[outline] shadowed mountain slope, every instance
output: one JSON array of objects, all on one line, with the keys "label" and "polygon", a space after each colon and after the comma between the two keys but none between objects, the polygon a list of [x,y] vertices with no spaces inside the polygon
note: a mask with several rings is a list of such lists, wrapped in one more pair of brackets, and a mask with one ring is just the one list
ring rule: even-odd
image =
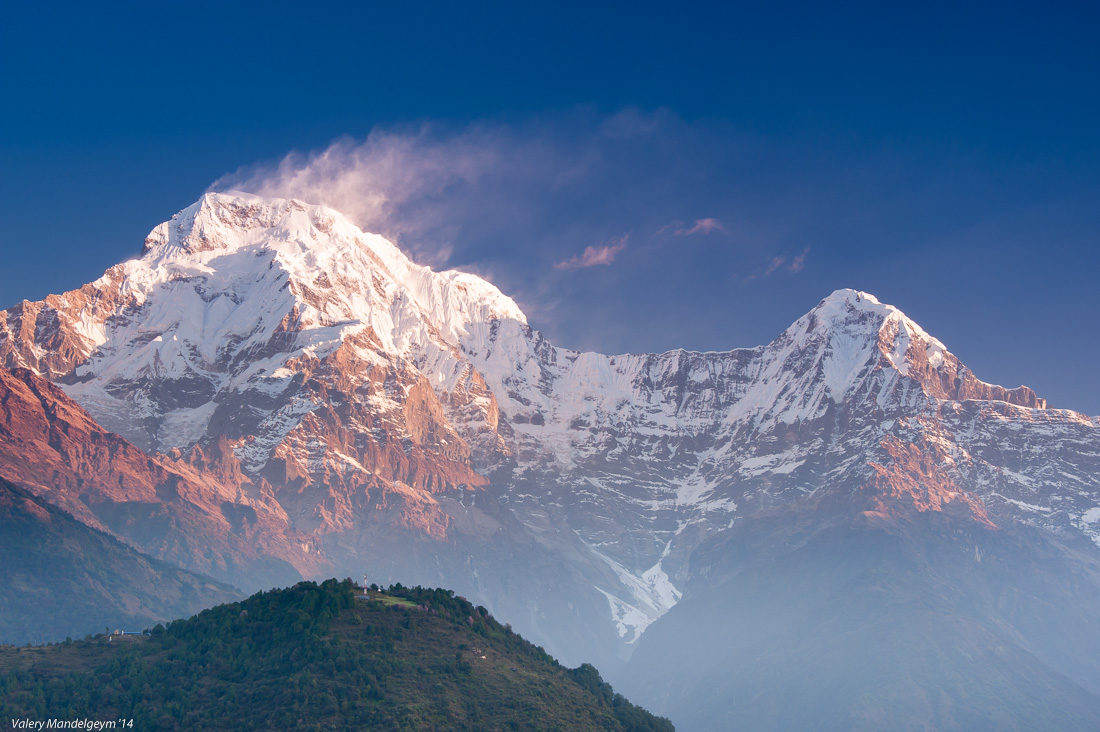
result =
[{"label": "shadowed mountain slope", "polygon": [[824,522],[804,511],[785,509],[725,531],[696,551],[701,575],[687,587],[684,600],[650,628],[618,682],[623,689],[687,730],[764,729],[807,730],[933,729],[938,730],[1090,730],[1100,725],[1100,580],[1100,562],[1092,544],[1081,539],[1062,540],[1024,524],[996,530],[957,513],[901,511],[889,517],[870,511]]},{"label": "shadowed mountain slope", "polygon": [[42,643],[104,631],[106,627],[140,631],[166,620],[189,615],[207,607],[240,597],[235,589],[146,556],[110,536],[87,526],[45,501],[0,478],[0,600],[0,643]]}]

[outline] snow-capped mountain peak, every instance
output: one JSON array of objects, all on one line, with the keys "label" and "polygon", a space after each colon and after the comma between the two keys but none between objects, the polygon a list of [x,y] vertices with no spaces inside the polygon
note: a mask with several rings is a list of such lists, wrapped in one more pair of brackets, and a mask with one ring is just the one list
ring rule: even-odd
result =
[{"label": "snow-capped mountain peak", "polygon": [[[256,390],[281,394],[289,377],[285,359],[329,357],[350,340],[363,343],[359,357],[369,363],[408,358],[428,350],[457,352],[473,331],[503,320],[526,326],[524,313],[494,286],[473,275],[454,271],[437,272],[411,262],[395,245],[378,235],[366,234],[336,211],[294,200],[267,199],[247,194],[209,193],[148,235],[142,257],[117,265],[91,285],[40,304],[28,303],[25,315],[37,321],[45,317],[43,309],[67,312],[67,317],[53,320],[55,348],[43,350],[15,338],[5,339],[6,360],[52,378],[75,381],[69,391],[108,426],[145,447],[163,449],[196,443],[205,433],[220,393]],[[189,396],[163,399],[164,389],[148,390],[135,385],[166,379]]]},{"label": "snow-capped mountain peak", "polygon": [[[894,374],[887,380],[897,384],[900,376],[915,381],[926,396],[936,398],[964,399],[971,398],[999,400],[1030,407],[1043,407],[1046,403],[1026,387],[1010,389],[980,381],[939,341],[896,307],[882,303],[871,294],[850,289],[841,289],[832,293],[785,331],[769,348],[778,346],[787,356],[779,366],[788,373],[807,370],[806,353],[813,354],[830,397],[838,403],[867,385],[866,379],[876,371],[886,369]],[[793,368],[789,359],[795,354],[804,361],[801,368]]]},{"label": "snow-capped mountain peak", "polygon": [[[832,351],[849,351],[854,343],[871,347],[882,353],[889,363],[903,375],[908,375],[910,358],[925,361],[933,368],[941,367],[947,354],[947,348],[896,307],[882,303],[871,294],[850,289],[840,289],[825,298],[805,316],[797,321],[786,332],[794,341],[804,343],[817,339],[829,340]],[[921,349],[921,356],[910,352],[911,347]]]},{"label": "snow-capped mountain peak", "polygon": [[362,315],[362,305],[369,303],[369,289],[394,285],[423,312],[425,318],[447,336],[457,338],[467,323],[506,318],[527,322],[517,305],[490,283],[470,274],[455,271],[437,272],[412,262],[395,244],[378,235],[365,233],[333,209],[292,200],[263,198],[249,194],[235,193],[210,193],[155,229],[146,240],[144,260],[154,270],[169,266],[202,268],[217,259],[219,271],[225,268],[224,256],[246,251],[262,258],[268,251],[292,281],[341,294],[354,294],[357,290],[368,296],[367,303],[347,301],[343,312],[333,311],[334,316]]},{"label": "snow-capped mountain peak", "polygon": [[[857,290],[836,290],[766,345],[723,352],[604,355],[558,348],[533,329],[512,299],[474,275],[419,266],[381,236],[366,234],[336,211],[295,201],[212,192],[151,232],[141,257],[121,264],[78,290],[12,308],[0,320],[0,359],[7,367],[25,366],[57,382],[102,425],[147,450],[216,452],[242,485],[259,486],[295,532],[330,538],[326,557],[351,571],[361,556],[419,570],[463,560],[438,549],[457,536],[489,553],[488,564],[461,565],[471,593],[487,581],[486,597],[515,580],[491,577],[497,552],[546,551],[609,617],[617,639],[631,643],[679,598],[694,549],[742,519],[831,493],[837,504],[885,514],[901,505],[920,511],[962,506],[986,526],[1009,518],[1070,527],[1100,541],[1096,474],[1085,454],[1097,453],[1096,421],[1050,409],[1028,388],[1007,389],[980,381],[937,340],[899,310]],[[1020,466],[1017,431],[1029,431],[1033,445],[1080,445],[1055,469],[1047,465],[1047,449]],[[404,566],[376,537],[424,537]],[[1056,504],[1039,494],[1058,480],[1071,480],[1081,498]],[[496,493],[479,504],[467,490],[486,488]],[[418,576],[418,581],[456,583],[450,578]]]}]

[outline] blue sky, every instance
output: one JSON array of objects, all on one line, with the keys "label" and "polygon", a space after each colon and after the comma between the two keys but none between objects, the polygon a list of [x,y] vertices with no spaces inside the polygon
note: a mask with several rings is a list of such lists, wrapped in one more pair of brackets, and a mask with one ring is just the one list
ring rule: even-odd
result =
[{"label": "blue sky", "polygon": [[[148,231],[215,185],[307,193],[344,207],[364,225],[394,236],[418,260],[483,273],[524,306],[532,322],[560,345],[608,352],[730,348],[765,343],[836,287],[858,287],[902,308],[989,382],[1030,385],[1054,404],[1100,415],[1100,286],[1100,106],[1096,95],[1098,10],[1090,3],[1019,6],[1005,3],[871,4],[586,4],[335,3],[312,11],[299,3],[75,4],[7,7],[0,29],[0,250],[0,307],[78,286],[138,251]],[[390,203],[380,208],[366,203],[380,190]]]}]

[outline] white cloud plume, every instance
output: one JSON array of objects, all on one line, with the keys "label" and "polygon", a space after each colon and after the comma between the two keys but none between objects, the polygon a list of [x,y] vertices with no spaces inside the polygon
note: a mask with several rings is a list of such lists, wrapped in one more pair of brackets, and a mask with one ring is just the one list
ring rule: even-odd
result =
[{"label": "white cloud plume", "polygon": [[435,265],[444,265],[450,257],[456,227],[491,210],[505,206],[512,191],[529,189],[533,183],[552,189],[583,173],[588,163],[585,150],[575,149],[563,154],[561,142],[530,128],[518,134],[507,126],[482,124],[455,131],[426,124],[411,130],[373,130],[365,140],[341,139],[323,150],[309,154],[291,153],[276,164],[245,167],[216,181],[209,190],[239,190],[270,197],[295,198],[337,209],[365,230],[380,233],[400,243],[417,259]]},{"label": "white cloud plume", "polygon": [[[660,215],[646,198],[673,200],[660,188],[678,177],[671,169],[684,164],[685,147],[698,148],[682,121],[667,112],[626,110],[609,117],[581,110],[559,115],[545,115],[515,124],[484,122],[457,129],[434,123],[408,128],[375,129],[363,140],[344,138],[319,151],[289,154],[276,163],[244,167],[217,180],[209,190],[238,190],[270,197],[295,198],[337,209],[362,228],[393,239],[417,261],[441,267],[453,259],[465,263],[484,259],[486,246],[535,247],[539,238],[553,233],[556,239],[542,244],[548,259],[558,260],[580,240],[606,237],[606,230],[639,223],[623,219]],[[664,170],[648,179],[637,170]],[[695,223],[708,231],[715,219]],[[662,147],[654,144],[656,140],[673,141]]]},{"label": "white cloud plume", "polygon": [[[588,324],[582,302],[567,289],[582,278],[558,278],[548,287],[547,269],[566,272],[618,263],[629,245],[634,266],[634,290],[614,295],[626,301],[672,269],[701,266],[711,273],[752,266],[747,260],[764,252],[770,258],[787,248],[777,237],[755,235],[752,248],[721,248],[727,221],[737,220],[745,232],[771,231],[758,220],[771,209],[758,203],[762,189],[754,177],[762,147],[759,142],[709,122],[687,122],[668,112],[627,110],[609,117],[590,110],[581,109],[508,121],[487,121],[456,128],[437,123],[375,129],[365,138],[343,138],[320,150],[292,153],[275,162],[242,168],[213,183],[211,190],[240,190],[271,197],[294,198],[335,208],[365,230],[384,235],[399,245],[413,260],[436,268],[453,267],[487,276],[547,329],[569,318]],[[692,245],[672,254],[661,237],[693,237]],[[802,268],[804,260],[787,254],[779,267]],[[786,217],[787,205],[772,205]],[[632,231],[630,240],[613,234]]]},{"label": "white cloud plume", "polygon": [[[365,230],[381,233],[396,240],[415,239],[436,222],[426,207],[418,217],[402,215],[405,207],[430,200],[452,187],[474,184],[496,160],[495,146],[477,143],[476,136],[442,142],[432,137],[428,128],[424,128],[405,134],[376,131],[360,142],[349,139],[337,141],[322,151],[306,155],[292,152],[275,165],[262,165],[241,169],[215,182],[211,190],[236,189],[271,197],[294,198],[331,207],[346,215]],[[441,264],[449,255],[449,248],[433,252],[415,252]]]}]

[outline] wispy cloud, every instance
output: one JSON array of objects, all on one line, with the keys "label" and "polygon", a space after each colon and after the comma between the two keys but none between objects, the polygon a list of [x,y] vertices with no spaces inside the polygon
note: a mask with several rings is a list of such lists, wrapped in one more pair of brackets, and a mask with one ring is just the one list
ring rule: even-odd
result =
[{"label": "wispy cloud", "polygon": [[689,236],[697,234],[708,234],[715,231],[723,231],[726,229],[719,219],[711,217],[698,219],[691,225],[685,225],[683,221],[675,221],[660,227],[655,233],[658,235],[669,233],[673,236]]},{"label": "wispy cloud", "polygon": [[[292,198],[336,208],[364,230],[384,235],[419,263],[481,274],[521,303],[533,323],[567,345],[582,331],[590,344],[610,337],[606,320],[597,328],[593,302],[611,312],[620,309],[629,317],[645,309],[656,283],[691,282],[690,292],[677,291],[683,303],[706,303],[737,272],[750,272],[760,279],[776,255],[783,257],[768,274],[805,267],[806,258],[792,242],[806,240],[788,213],[796,209],[808,220],[811,214],[794,204],[829,199],[803,195],[806,186],[773,190],[757,178],[770,147],[718,123],[684,120],[667,111],[626,110],[611,116],[582,108],[458,126],[434,123],[377,128],[364,138],[344,138],[317,150],[295,152],[273,162],[242,168],[213,183],[211,190],[240,190],[271,197]],[[599,293],[586,292],[588,280],[568,273],[616,271],[629,256],[630,278],[612,278]],[[734,220],[740,247],[726,247]],[[608,238],[618,232],[631,232],[629,237]]]},{"label": "wispy cloud", "polygon": [[724,231],[724,226],[717,218],[707,218],[699,219],[695,221],[694,225],[689,228],[675,231],[673,235],[680,236],[689,236],[700,233],[704,234],[708,234],[714,231]]},{"label": "wispy cloud", "polygon": [[809,252],[809,247],[807,247],[798,255],[792,258],[788,266],[788,271],[795,273],[801,272],[804,268],[806,258]]},{"label": "wispy cloud", "polygon": [[[710,205],[682,180],[731,145],[702,133],[667,111],[625,110],[609,117],[581,109],[558,115],[541,115],[520,122],[481,122],[458,128],[436,123],[375,129],[364,139],[343,138],[320,150],[292,153],[277,162],[244,167],[217,180],[209,190],[239,190],[270,197],[293,198],[337,209],[363,229],[391,238],[416,260],[436,267],[482,261],[490,251],[494,258],[542,251],[552,261],[568,261],[570,244],[599,237],[599,231],[656,228],[655,222],[672,219],[684,199],[691,198],[694,205]],[[674,225],[678,236],[704,234],[722,230],[720,218],[711,217]],[[599,246],[592,254],[576,256],[578,267],[584,260],[599,263]]]},{"label": "wispy cloud", "polygon": [[582,254],[573,256],[567,259],[554,264],[554,270],[571,270],[611,264],[619,253],[626,249],[629,236],[625,234],[603,245],[586,247]]},{"label": "wispy cloud", "polygon": [[772,257],[767,266],[753,274],[746,277],[744,282],[749,282],[763,277],[767,277],[777,272],[781,271],[796,274],[803,271],[810,248],[806,247],[798,255],[780,255]]},{"label": "wispy cloud", "polygon": [[786,256],[775,256],[764,271],[764,276],[769,276],[781,268],[786,262]]}]

